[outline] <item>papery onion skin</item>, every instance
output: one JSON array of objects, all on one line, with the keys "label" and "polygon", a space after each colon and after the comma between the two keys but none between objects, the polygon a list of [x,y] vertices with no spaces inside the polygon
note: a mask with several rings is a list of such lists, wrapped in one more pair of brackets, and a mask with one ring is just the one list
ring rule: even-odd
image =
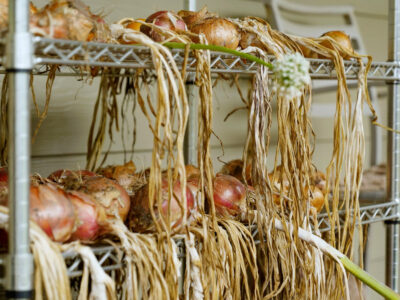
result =
[{"label": "papery onion skin", "polygon": [[63,186],[68,191],[70,190],[82,192],[92,196],[95,201],[102,206],[110,217],[115,217],[119,218],[123,221],[125,220],[129,211],[130,201],[127,191],[114,180],[104,177],[89,171],[83,170],[77,171],[63,170],[59,170],[50,174],[49,179],[53,180]]},{"label": "papery onion skin", "polygon": [[[354,53],[354,51],[353,46],[352,46],[350,37],[345,33],[342,31],[330,31],[321,35],[321,37],[328,36],[330,37],[350,53]],[[330,41],[321,41],[321,45],[330,49],[334,49],[334,47]],[[350,59],[351,57],[352,56],[348,55],[342,51],[340,51],[340,55],[345,59]],[[327,58],[324,56],[320,55],[320,58]]]},{"label": "papery onion skin", "polygon": [[[171,11],[159,11],[152,14],[146,19],[146,23],[150,23],[159,27],[171,30],[179,33],[179,31],[186,31],[187,27],[185,23],[181,17]],[[161,42],[165,40],[165,37],[161,33],[156,30],[143,23],[139,30],[157,42]]]},{"label": "papery onion skin", "polygon": [[123,221],[125,220],[129,211],[130,205],[130,201],[129,196],[126,191],[116,182],[110,179],[99,176],[94,177],[88,177],[83,180],[82,185],[75,190],[86,193],[94,197],[95,200],[104,207],[108,215],[112,217],[119,217]]},{"label": "papery onion skin", "polygon": [[246,203],[246,189],[244,185],[236,178],[232,176],[223,174],[217,174],[213,182],[213,194],[215,207],[216,211],[219,215],[227,217],[231,216],[235,217],[244,212]]},{"label": "papery onion skin", "polygon": [[[136,193],[132,199],[130,212],[127,221],[128,228],[137,232],[153,232],[157,229],[155,224],[151,214],[149,196],[149,185],[147,184]],[[173,186],[173,195],[170,202],[170,213],[171,229],[175,230],[179,230],[179,226],[182,222],[182,215],[183,213],[177,201],[182,202],[181,193],[180,182],[176,182]],[[168,182],[164,177],[162,180],[162,193],[161,210],[154,207],[154,211],[157,221],[160,222],[160,212],[162,216],[166,221],[168,210]],[[194,198],[188,186],[186,189],[187,215],[189,217],[191,213],[195,208]],[[155,207],[158,204],[154,202]]]},{"label": "papery onion skin", "polygon": [[232,49],[236,49],[238,47],[240,39],[240,34],[234,24],[227,20],[222,18],[210,18],[203,20],[205,21],[196,24],[191,27],[191,32],[198,34],[204,34],[207,40],[210,45],[214,45],[221,46]]},{"label": "papery onion skin", "polygon": [[30,216],[32,220],[36,222],[47,235],[53,240],[57,242],[63,242],[68,241],[75,229],[76,219],[74,208],[64,191],[53,184],[49,183],[34,185],[32,185],[30,189]]}]

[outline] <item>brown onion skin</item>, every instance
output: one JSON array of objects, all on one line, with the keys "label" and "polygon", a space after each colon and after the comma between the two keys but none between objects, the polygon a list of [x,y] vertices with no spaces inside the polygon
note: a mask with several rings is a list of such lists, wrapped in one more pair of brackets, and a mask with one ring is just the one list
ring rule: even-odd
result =
[{"label": "brown onion skin", "polygon": [[204,34],[207,40],[210,45],[214,45],[221,46],[232,49],[236,49],[238,47],[240,39],[240,34],[234,24],[227,20],[222,18],[211,18],[203,20],[202,22],[193,25],[190,29],[193,33]]},{"label": "brown onion skin", "polygon": [[222,216],[236,216],[243,212],[244,207],[246,203],[246,189],[244,185],[236,178],[232,176],[223,174],[217,174],[213,182],[213,193],[215,208],[217,213]]},{"label": "brown onion skin", "polygon": [[128,194],[125,189],[121,187],[118,183],[113,180],[104,177],[98,176],[94,177],[88,177],[84,179],[81,185],[77,190],[88,194],[92,196],[96,201],[98,203],[103,206],[107,214],[112,217],[118,217],[124,222],[129,212],[130,204],[130,199]]},{"label": "brown onion skin", "polygon": [[32,185],[30,189],[30,218],[37,223],[46,234],[53,240],[57,242],[65,242],[70,238],[75,228],[76,218],[74,208],[64,191],[53,184],[49,183]]},{"label": "brown onion skin", "polygon": [[[146,18],[146,23],[151,23],[159,27],[171,30],[177,32],[182,31],[186,31],[187,27],[185,23],[182,18],[178,15],[171,11],[158,11]],[[140,31],[148,36],[157,42],[161,42],[165,40],[164,36],[149,26],[144,24],[140,27]],[[176,21],[174,24],[173,21],[174,18]]]},{"label": "brown onion skin", "polygon": [[118,217],[123,221],[125,220],[129,211],[130,201],[127,191],[114,180],[96,174],[90,171],[84,170],[77,171],[63,170],[59,170],[50,174],[49,179],[53,180],[63,186],[68,191],[77,191],[85,193],[89,195],[100,205],[105,209],[107,215],[111,217]]},{"label": "brown onion skin", "polygon": [[[329,36],[350,53],[354,53],[354,50],[352,46],[350,37],[345,33],[342,31],[330,31],[325,33],[320,37]],[[320,43],[321,45],[330,49],[334,49],[334,47],[330,41],[321,41]],[[342,51],[340,51],[340,55],[345,59],[349,59],[352,57],[351,56]],[[324,56],[319,54],[320,58],[327,58]]]},{"label": "brown onion skin", "polygon": [[[137,232],[154,232],[156,229],[156,225],[152,217],[151,212],[149,198],[149,186],[148,184],[143,187],[132,197],[131,208],[127,221],[128,228]],[[181,201],[181,196],[180,182],[176,182],[173,186],[173,192],[174,194],[170,202],[170,214],[171,228],[175,230],[179,230],[179,226],[182,222],[181,211],[178,201]],[[162,198],[161,211],[154,207],[154,212],[157,220],[160,218],[160,213],[165,220],[167,218],[168,206],[168,181],[163,177],[162,184],[162,192],[163,200]],[[186,191],[187,211],[188,217],[194,208],[195,210],[195,205],[193,196],[189,188],[187,186]]]}]

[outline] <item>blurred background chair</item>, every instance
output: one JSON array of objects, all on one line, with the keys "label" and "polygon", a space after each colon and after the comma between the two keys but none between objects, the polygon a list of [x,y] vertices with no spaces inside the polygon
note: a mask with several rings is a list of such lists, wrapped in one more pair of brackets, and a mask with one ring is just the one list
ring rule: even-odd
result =
[{"label": "blurred background chair", "polygon": [[[367,54],[355,16],[353,6],[336,5],[332,6],[314,6],[299,4],[283,0],[256,0],[265,4],[268,16],[267,19],[270,23],[272,27],[284,33],[307,37],[318,37],[328,31],[337,30],[342,31],[350,36],[354,50],[361,54]],[[371,126],[370,131],[370,165],[377,165],[382,162],[383,144],[382,130],[370,122]],[[332,103],[313,103],[311,110],[311,117],[322,118],[333,117],[335,110],[335,102],[336,98],[332,97]],[[337,85],[335,80],[317,80],[313,82],[313,95],[336,90]],[[378,114],[378,93],[375,87],[369,85],[369,91],[371,99]],[[372,120],[372,116],[368,107],[364,106],[364,113]],[[355,87],[357,83],[353,80],[348,82],[349,87]],[[310,16],[310,23],[304,23],[304,16]]]}]

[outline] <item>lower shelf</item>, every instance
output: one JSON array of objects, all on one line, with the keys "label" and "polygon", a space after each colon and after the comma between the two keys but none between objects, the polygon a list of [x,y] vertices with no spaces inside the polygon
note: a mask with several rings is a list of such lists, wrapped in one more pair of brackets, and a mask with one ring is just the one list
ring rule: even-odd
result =
[{"label": "lower shelf", "polygon": [[[371,194],[366,194],[359,198],[363,199],[360,210],[361,222],[363,224],[367,224],[394,219],[398,217],[396,207],[399,204],[395,202],[383,202],[384,197],[383,193],[375,192],[375,195]],[[117,255],[113,246],[93,246],[92,249],[100,264],[106,272],[111,273],[121,268],[121,262]],[[76,278],[81,276],[83,263],[79,255],[72,251],[62,253],[68,265],[68,274],[70,278]],[[321,232],[328,231],[331,229],[329,222],[327,213],[323,213],[318,216],[318,220]],[[4,287],[4,280],[5,274],[4,267],[5,257],[0,256],[0,294],[1,296],[2,284]],[[344,223],[346,216],[344,211],[340,211],[340,224]],[[353,217],[351,213],[349,217]]]}]

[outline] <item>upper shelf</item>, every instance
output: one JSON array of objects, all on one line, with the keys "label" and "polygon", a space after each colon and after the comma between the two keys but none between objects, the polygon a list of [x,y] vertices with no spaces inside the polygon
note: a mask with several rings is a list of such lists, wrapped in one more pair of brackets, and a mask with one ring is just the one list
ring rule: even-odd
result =
[{"label": "upper shelf", "polygon": [[[86,43],[75,41],[50,39],[38,37],[33,37],[34,51],[34,62],[37,67],[42,65],[51,64],[74,66],[95,66],[125,68],[152,68],[152,59],[148,47],[137,46],[97,43],[90,42]],[[211,71],[214,73],[230,73],[251,74],[256,72],[257,68],[257,64],[232,55],[216,52],[212,52],[211,57]],[[400,69],[400,63],[391,63],[377,62],[372,64],[371,68],[368,74],[368,80],[394,81],[400,79],[396,74],[396,70]],[[331,60],[315,59],[310,59],[310,73],[312,78],[317,79],[335,79],[337,74]],[[348,79],[357,79],[357,75],[359,70],[359,64],[354,61],[345,61],[345,74]],[[178,65],[181,66],[184,59],[184,54],[183,50],[176,49],[172,50],[173,56]],[[190,56],[187,66],[189,71],[194,71],[195,67],[195,58]]]}]

